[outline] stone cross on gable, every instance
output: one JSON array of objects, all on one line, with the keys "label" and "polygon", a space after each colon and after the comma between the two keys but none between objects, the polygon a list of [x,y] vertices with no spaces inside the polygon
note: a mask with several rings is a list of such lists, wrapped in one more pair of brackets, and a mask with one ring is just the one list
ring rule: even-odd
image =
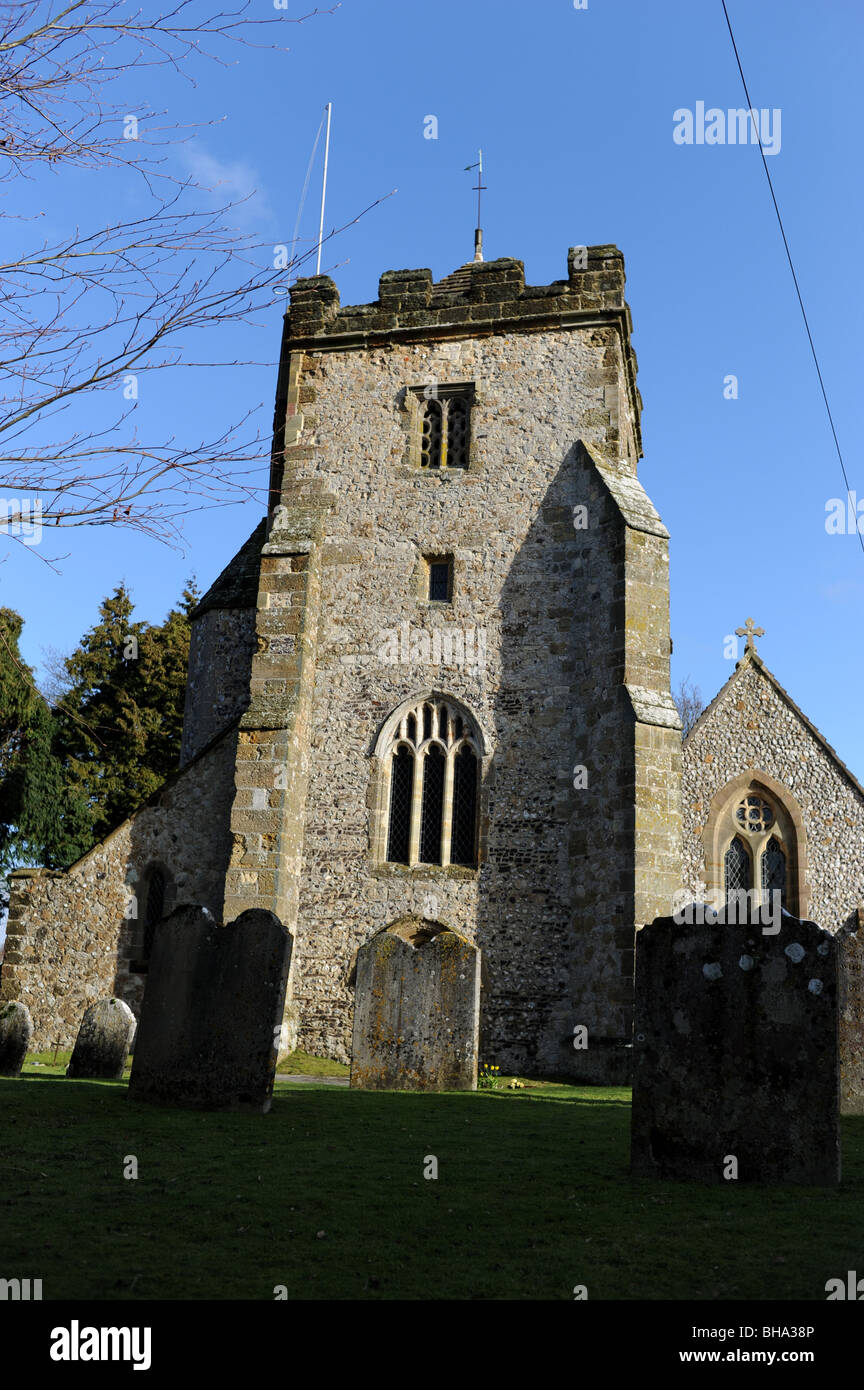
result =
[{"label": "stone cross on gable", "polygon": [[745,626],[736,629],[736,635],[741,636],[746,636],[747,640],[745,649],[751,649],[755,654],[757,650],[753,636],[760,636],[765,635],[764,629],[755,627],[754,620],[748,616]]}]

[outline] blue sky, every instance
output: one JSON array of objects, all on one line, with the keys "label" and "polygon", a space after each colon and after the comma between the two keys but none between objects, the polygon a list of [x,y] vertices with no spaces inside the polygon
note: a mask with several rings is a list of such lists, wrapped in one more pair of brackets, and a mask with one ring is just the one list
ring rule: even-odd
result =
[{"label": "blue sky", "polygon": [[[230,193],[253,193],[239,217],[263,243],[290,240],[311,147],[325,102],[334,102],[327,227],[339,225],[394,188],[399,190],[326,248],[323,260],[347,303],[374,300],[383,269],[429,265],[437,279],[471,257],[475,202],[464,167],[485,151],[485,255],[521,258],[533,284],[565,277],[568,245],[614,242],[624,251],[644,404],[642,480],[671,533],[673,680],[689,675],[709,699],[733,670],[723,642],[751,614],[767,631],[759,646],[765,661],[857,775],[864,778],[864,732],[858,719],[864,558],[856,536],[825,533],[826,503],[844,489],[758,152],[754,146],[675,144],[672,114],[681,107],[740,107],[744,102],[720,0],[592,0],[578,11],[570,0],[461,0],[409,5],[403,0],[345,0],[336,13],[285,26],[289,53],[234,49],[227,67],[199,64],[194,88],[165,73],[129,89],[130,106],[148,100],[178,121],[214,121],[170,157]],[[858,0],[727,0],[755,106],[782,111],[781,148],[769,161],[853,487],[864,500],[858,324],[862,314],[859,99],[864,17]],[[181,551],[110,529],[66,531],[44,553],[63,557],[55,574],[34,552],[14,546],[0,568],[0,602],[24,614],[24,657],[41,670],[46,649],[70,650],[94,620],[99,600],[123,578],[132,588],[137,617],[160,620],[193,572],[206,588],[254,526],[263,508],[255,502],[190,516]],[[142,382],[139,417],[180,438],[258,406],[270,425],[282,310],[276,306],[251,327],[222,329],[209,354],[260,364],[174,374]],[[30,187],[28,205],[50,227],[88,226],[136,206],[141,191],[118,174],[58,176]],[[314,173],[300,234],[314,238],[321,162]],[[424,139],[424,117],[437,116],[438,140]],[[724,399],[724,379],[738,378],[738,399]]]}]

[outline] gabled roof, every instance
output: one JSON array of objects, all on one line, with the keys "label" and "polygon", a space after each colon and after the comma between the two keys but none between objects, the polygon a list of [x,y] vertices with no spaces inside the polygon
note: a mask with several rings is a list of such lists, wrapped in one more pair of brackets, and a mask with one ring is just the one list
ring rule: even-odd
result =
[{"label": "gabled roof", "polygon": [[195,608],[192,617],[197,618],[212,609],[238,609],[255,608],[257,601],[261,552],[265,539],[266,519],[262,519],[249,538],[217,578]]},{"label": "gabled roof", "polygon": [[683,741],[684,746],[711,713],[727,696],[749,667],[756,668],[773,687],[786,704],[796,715],[858,794],[864,801],[864,788],[814,724],[808,718],[765,664],[756,652],[748,647],[732,674],[692,726]]}]

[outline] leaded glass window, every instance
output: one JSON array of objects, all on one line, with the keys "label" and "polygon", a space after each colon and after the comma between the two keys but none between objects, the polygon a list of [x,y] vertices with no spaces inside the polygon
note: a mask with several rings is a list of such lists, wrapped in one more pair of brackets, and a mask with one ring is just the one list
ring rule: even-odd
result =
[{"label": "leaded glass window", "polygon": [[749,891],[751,887],[751,863],[749,853],[743,841],[736,835],[727,849],[725,857],[725,890],[727,898],[732,892],[743,891]]},{"label": "leaded glass window", "polygon": [[411,814],[415,758],[412,749],[403,745],[394,752],[391,764],[389,827],[387,858],[390,862],[409,864]]},{"label": "leaded glass window", "polygon": [[468,468],[468,443],[469,409],[468,401],[463,397],[456,396],[448,402],[447,421],[447,465],[452,468]]},{"label": "leaded glass window", "polygon": [[438,602],[450,602],[452,594],[452,561],[448,558],[428,559],[428,600]]},{"label": "leaded glass window", "polygon": [[476,861],[476,841],[478,766],[477,758],[469,745],[464,745],[456,755],[454,763],[452,830],[450,857],[451,863],[472,866]]},{"label": "leaded glass window", "polygon": [[786,908],[786,857],[778,839],[773,835],[769,840],[762,856],[761,867],[761,883],[763,891],[763,899],[768,906],[770,902],[766,894],[778,890],[781,894],[781,906]]},{"label": "leaded glass window", "polygon": [[382,733],[387,795],[386,862],[402,864],[461,865],[469,868],[477,866],[477,830],[482,740],[471,718],[446,699],[436,697],[402,709]]},{"label": "leaded glass window", "polygon": [[445,754],[439,744],[430,744],[424,759],[424,764],[419,861],[424,863],[441,864],[441,840],[444,798]]},{"label": "leaded glass window", "polygon": [[443,416],[441,403],[436,399],[430,399],[425,402],[422,419],[421,466],[429,468],[440,468],[443,436],[442,424]]},{"label": "leaded glass window", "polygon": [[436,383],[434,388],[409,388],[418,399],[417,407],[420,423],[420,466],[426,470],[453,469],[466,470],[469,466],[471,417],[474,389],[471,383],[445,385]]}]

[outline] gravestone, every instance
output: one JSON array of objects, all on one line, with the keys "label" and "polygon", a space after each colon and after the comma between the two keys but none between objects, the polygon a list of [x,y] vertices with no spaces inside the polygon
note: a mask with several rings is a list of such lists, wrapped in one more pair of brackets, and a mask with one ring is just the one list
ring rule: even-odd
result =
[{"label": "gravestone", "polygon": [[454,931],[410,920],[378,933],[358,951],[350,1086],[354,1088],[435,1091],[477,1089],[481,952]]},{"label": "gravestone", "polygon": [[838,936],[840,959],[840,1109],[843,1114],[864,1114],[864,925],[859,925],[857,930],[843,929]]},{"label": "gravestone", "polygon": [[132,1099],[178,1106],[267,1112],[270,1108],[293,940],[274,913],[249,908],[224,927],[203,907],[179,907],[156,927],[135,1045],[129,1091]]},{"label": "gravestone", "polygon": [[756,911],[748,911],[740,923],[708,920],[678,922],[673,918],[659,918],[636,934],[636,955],[631,1167],[632,1175],[719,1183],[726,1178],[763,1183],[836,1184],[839,1180],[838,943],[830,932],[784,913],[772,924]]},{"label": "gravestone", "polygon": [[33,1033],[33,1025],[29,1011],[25,1005],[17,1002],[10,1002],[0,1005],[0,1077],[19,1077]]},{"label": "gravestone", "polygon": [[68,1078],[87,1079],[121,1080],[135,1030],[136,1023],[134,1015],[126,1003],[116,998],[110,998],[98,1002],[87,1009],[82,1020],[66,1074]]}]

